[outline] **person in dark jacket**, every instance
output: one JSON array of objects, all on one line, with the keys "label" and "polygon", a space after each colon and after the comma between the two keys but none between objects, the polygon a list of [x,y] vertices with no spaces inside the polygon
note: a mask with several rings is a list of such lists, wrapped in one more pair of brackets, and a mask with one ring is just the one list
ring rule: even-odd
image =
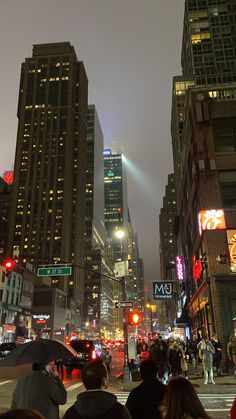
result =
[{"label": "person in dark jacket", "polygon": [[158,409],[164,397],[166,386],[162,384],[160,380],[157,378],[157,374],[158,368],[156,364],[153,360],[146,360],[141,363],[140,368],[140,373],[143,380],[142,383],[132,390],[129,395],[126,404],[132,418],[133,419],[158,419],[161,417]]},{"label": "person in dark jacket", "polygon": [[12,401],[11,407],[15,409],[30,409],[37,410],[46,419],[59,419],[59,405],[65,404],[67,400],[67,393],[63,384],[58,375],[56,368],[55,368],[49,364],[43,363],[34,363],[32,366],[32,372],[25,377],[19,380],[14,391]]},{"label": "person in dark jacket", "polygon": [[108,388],[108,372],[106,367],[103,363],[101,359],[97,359],[89,362],[82,368],[82,380],[85,387],[86,391],[79,394],[76,401],[65,413],[62,419],[131,419],[128,411],[125,406],[124,406],[118,402],[116,396],[104,390]]}]

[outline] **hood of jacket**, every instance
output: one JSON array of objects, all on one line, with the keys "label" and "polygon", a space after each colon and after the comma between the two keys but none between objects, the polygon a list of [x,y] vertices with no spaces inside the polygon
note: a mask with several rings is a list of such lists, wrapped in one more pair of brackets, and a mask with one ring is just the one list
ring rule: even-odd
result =
[{"label": "hood of jacket", "polygon": [[79,394],[76,401],[74,405],[75,410],[77,411],[79,415],[91,418],[103,415],[113,407],[117,402],[117,397],[113,394],[103,390],[98,389],[96,390],[89,390]]}]

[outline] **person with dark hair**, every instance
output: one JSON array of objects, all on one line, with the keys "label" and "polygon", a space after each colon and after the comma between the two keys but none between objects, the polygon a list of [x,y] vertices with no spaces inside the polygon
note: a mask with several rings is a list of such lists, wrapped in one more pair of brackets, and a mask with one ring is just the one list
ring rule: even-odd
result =
[{"label": "person with dark hair", "polygon": [[128,410],[122,404],[118,402],[116,396],[104,390],[108,388],[108,372],[106,367],[101,359],[97,359],[89,362],[82,368],[82,381],[86,389],[86,391],[79,394],[76,401],[65,413],[62,419],[127,419],[131,419]]},{"label": "person with dark hair", "polygon": [[208,372],[209,374],[209,381],[211,384],[215,384],[213,372],[213,354],[215,353],[215,349],[211,342],[210,342],[206,336],[203,336],[201,341],[198,344],[198,348],[200,355],[201,360],[202,358],[202,363],[204,374],[205,379],[204,380],[204,384],[208,384]]},{"label": "person with dark hair", "polygon": [[11,409],[1,414],[0,415],[0,419],[44,419],[44,418],[38,411],[30,409]]},{"label": "person with dark hair", "polygon": [[160,407],[161,417],[163,419],[211,419],[205,411],[202,405],[192,384],[185,378],[180,376],[172,379],[167,386],[164,398],[163,403]]},{"label": "person with dark hair", "polygon": [[157,377],[158,368],[156,364],[153,360],[145,360],[140,365],[140,372],[142,380],[142,383],[132,390],[129,395],[126,404],[132,418],[133,419],[158,419],[161,417],[158,409],[163,399],[166,387]]},{"label": "person with dark hair", "polygon": [[63,384],[58,375],[56,368],[51,366],[50,364],[42,363],[34,363],[32,366],[32,372],[27,376],[19,380],[13,394],[11,407],[19,409],[31,409],[36,410],[47,419],[59,419],[59,405],[65,404],[67,400],[67,393]]}]

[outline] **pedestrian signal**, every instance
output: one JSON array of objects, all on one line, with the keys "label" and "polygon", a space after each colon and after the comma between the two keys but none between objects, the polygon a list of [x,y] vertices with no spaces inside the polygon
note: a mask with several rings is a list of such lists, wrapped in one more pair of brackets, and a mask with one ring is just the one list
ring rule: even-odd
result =
[{"label": "pedestrian signal", "polygon": [[128,324],[132,326],[137,326],[141,324],[142,322],[142,316],[140,312],[138,311],[133,311],[128,313]]}]

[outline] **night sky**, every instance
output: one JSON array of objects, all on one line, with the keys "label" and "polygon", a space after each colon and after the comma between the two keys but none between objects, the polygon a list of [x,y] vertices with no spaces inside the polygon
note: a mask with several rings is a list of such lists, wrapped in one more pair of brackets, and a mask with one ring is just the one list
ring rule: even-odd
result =
[{"label": "night sky", "polygon": [[17,123],[16,113],[21,62],[32,55],[32,44],[69,41],[75,48],[78,59],[84,63],[89,81],[89,103],[96,105],[104,136],[104,144],[107,148],[114,141],[129,161],[128,186],[128,199],[134,230],[138,232],[140,255],[144,260],[146,281],[160,279],[159,266],[159,216],[168,175],[173,171],[171,140],[170,132],[172,77],[181,74],[180,64],[184,0],[0,0],[0,52],[1,56],[0,77],[0,175],[7,169],[13,168],[16,139]]}]

